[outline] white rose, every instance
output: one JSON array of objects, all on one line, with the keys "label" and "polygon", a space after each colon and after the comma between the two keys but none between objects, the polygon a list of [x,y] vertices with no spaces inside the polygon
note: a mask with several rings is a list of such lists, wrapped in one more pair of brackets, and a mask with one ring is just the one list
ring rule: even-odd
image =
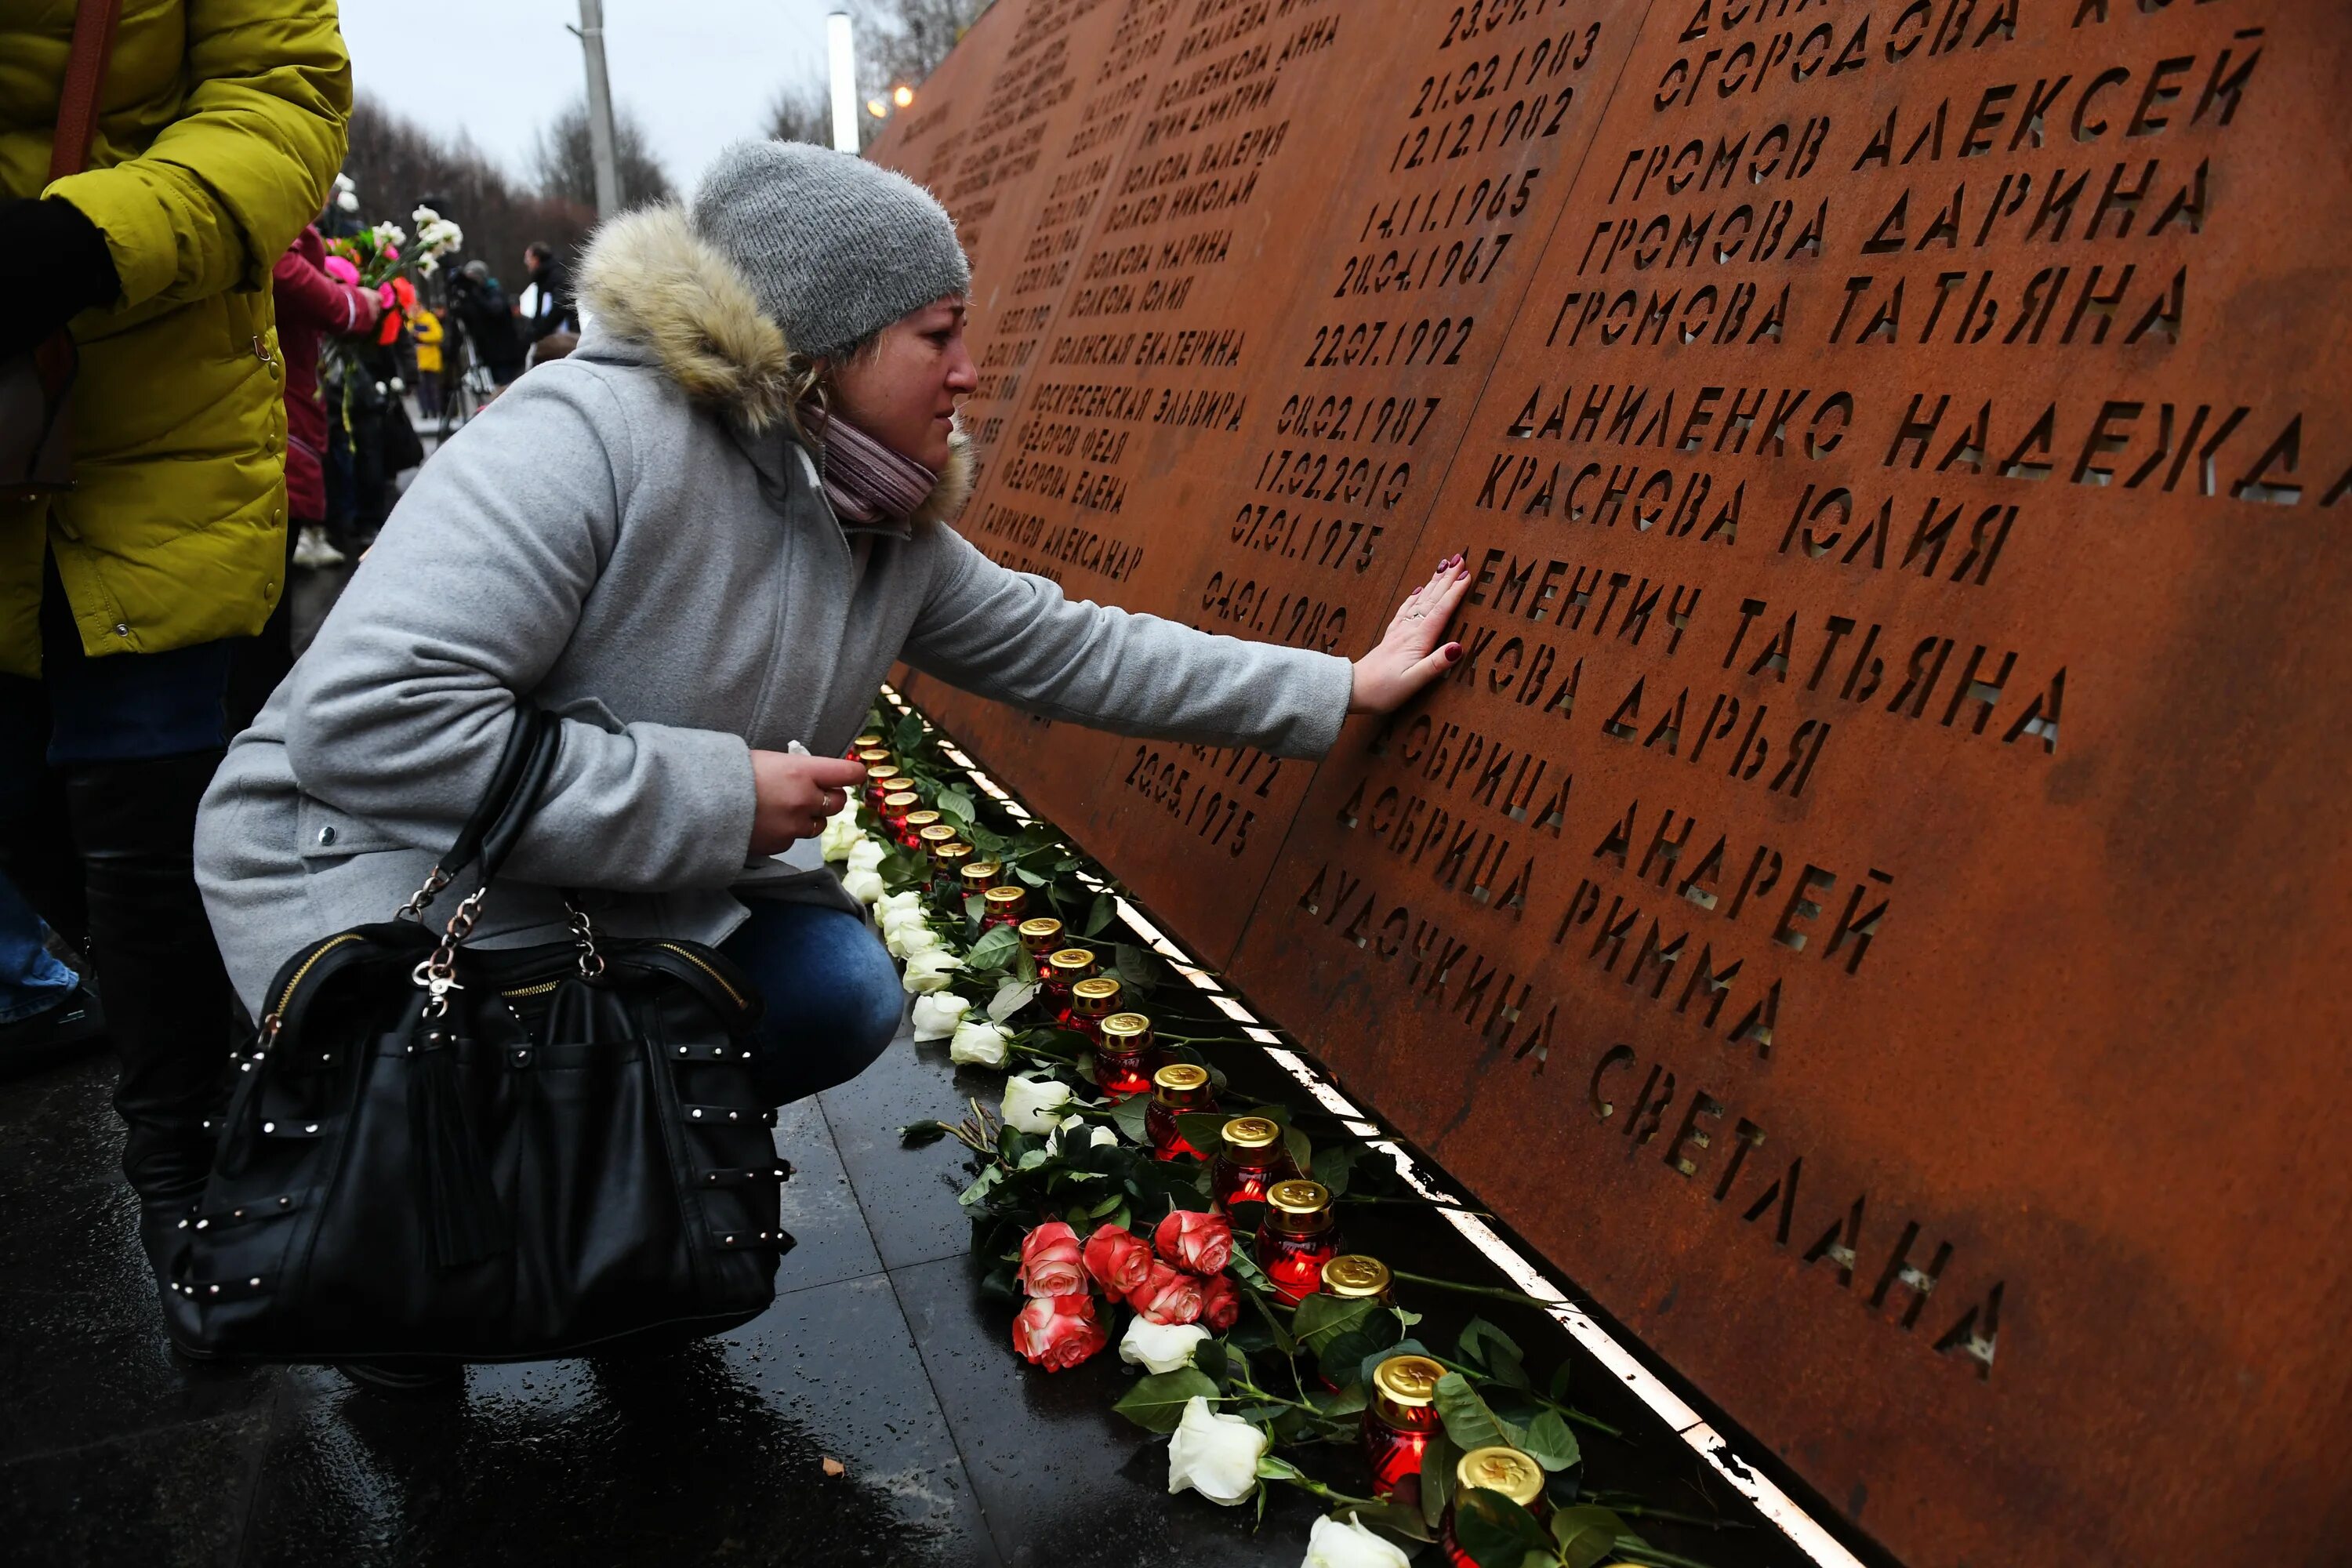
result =
[{"label": "white rose", "polygon": [[1070,1087],[1055,1080],[1044,1080],[1014,1076],[1008,1079],[1001,1108],[1001,1120],[1007,1125],[1024,1132],[1041,1135],[1051,1131],[1060,1121],[1062,1110],[1074,1096]]},{"label": "white rose", "polygon": [[903,923],[885,931],[885,944],[902,961],[910,962],[918,956],[944,950],[944,943],[939,934],[918,920]]},{"label": "white rose", "polygon": [[946,1038],[953,1035],[970,1005],[967,999],[944,992],[919,995],[915,1000],[912,1010],[913,1038],[919,1042]]},{"label": "white rose", "polygon": [[1197,1323],[1157,1325],[1138,1315],[1132,1319],[1118,1347],[1121,1361],[1143,1366],[1152,1373],[1168,1373],[1192,1364],[1198,1345],[1210,1337],[1208,1330]]},{"label": "white rose", "polygon": [[1011,1032],[996,1024],[976,1019],[966,1019],[956,1025],[950,1043],[950,1057],[952,1063],[1002,1068],[1006,1063]]},{"label": "white rose", "polygon": [[877,905],[877,914],[887,921],[890,915],[909,912],[919,914],[922,910],[922,895],[919,889],[908,889],[889,895]]},{"label": "white rose", "polygon": [[877,871],[885,857],[884,847],[870,837],[861,837],[856,844],[852,847],[845,858],[849,870]]},{"label": "white rose", "polygon": [[915,952],[908,961],[902,979],[903,989],[911,994],[919,994],[943,990],[949,985],[951,973],[962,967],[962,960],[942,947],[933,946],[928,950]]},{"label": "white rose", "polygon": [[843,886],[845,891],[864,903],[871,904],[886,895],[887,889],[877,873],[869,868],[852,868],[843,877]]},{"label": "white rose", "polygon": [[1271,1443],[1265,1432],[1241,1417],[1212,1412],[1205,1399],[1198,1395],[1190,1399],[1170,1445],[1170,1493],[1191,1489],[1220,1505],[1235,1505],[1244,1500],[1256,1489],[1256,1465]]},{"label": "white rose", "polygon": [[854,812],[836,815],[826,819],[818,837],[819,849],[824,858],[830,862],[840,862],[847,859],[856,845],[866,840],[856,823]]},{"label": "white rose", "polygon": [[[1102,1146],[1118,1143],[1118,1134],[1108,1127],[1097,1125],[1088,1131],[1087,1140],[1089,1146]],[[1063,1133],[1070,1125],[1066,1122],[1056,1126],[1047,1136],[1046,1148],[1049,1154],[1059,1154],[1063,1145]]]},{"label": "white rose", "polygon": [[912,907],[898,902],[907,897],[906,893],[891,894],[877,905],[875,914],[886,936],[908,930],[923,928],[927,925],[927,912],[919,906]]},{"label": "white rose", "polygon": [[1313,1523],[1302,1568],[1409,1568],[1410,1559],[1401,1549],[1357,1521],[1321,1517]]}]

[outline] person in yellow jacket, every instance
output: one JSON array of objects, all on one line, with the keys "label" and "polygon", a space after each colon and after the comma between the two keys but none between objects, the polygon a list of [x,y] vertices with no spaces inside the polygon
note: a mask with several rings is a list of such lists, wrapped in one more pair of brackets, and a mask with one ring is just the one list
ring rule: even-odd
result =
[{"label": "person in yellow jacket", "polygon": [[173,1231],[210,1163],[203,1120],[227,1052],[234,1003],[190,872],[194,808],[221,756],[230,640],[257,633],[284,588],[285,416],[270,291],[273,263],[321,205],[345,152],[351,72],[331,0],[117,0],[120,15],[85,172],[51,182],[47,174],[77,4],[0,5],[0,356],[16,353],[68,324],[78,347],[72,489],[32,502],[0,500],[0,858],[50,925],[86,946],[121,1067],[115,1102],[128,1127],[124,1158],[152,1251]]},{"label": "person in yellow jacket", "polygon": [[446,332],[438,314],[420,300],[408,312],[409,326],[414,340],[416,363],[418,405],[421,416],[429,421],[440,418],[443,403],[443,342]]}]

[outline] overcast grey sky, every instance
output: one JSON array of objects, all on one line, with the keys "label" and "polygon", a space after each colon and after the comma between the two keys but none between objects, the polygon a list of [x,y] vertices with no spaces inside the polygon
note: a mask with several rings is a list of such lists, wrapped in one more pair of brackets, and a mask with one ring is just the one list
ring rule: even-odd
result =
[{"label": "overcast grey sky", "polygon": [[[581,47],[564,26],[578,23],[578,0],[341,0],[341,16],[358,87],[446,135],[467,130],[482,148],[519,173],[527,168],[535,131],[584,89]],[[675,185],[687,188],[704,163],[728,141],[761,132],[769,100],[780,84],[823,79],[826,0],[604,0],[608,64],[614,97],[643,122]]]}]

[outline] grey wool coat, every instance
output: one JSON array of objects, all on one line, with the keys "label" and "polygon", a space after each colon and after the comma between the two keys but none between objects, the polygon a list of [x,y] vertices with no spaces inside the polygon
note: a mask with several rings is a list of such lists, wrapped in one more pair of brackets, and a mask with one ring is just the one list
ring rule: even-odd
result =
[{"label": "grey wool coat", "polygon": [[894,658],[973,692],[1055,718],[1138,734],[1320,756],[1337,739],[1351,688],[1345,659],[1201,633],[1165,620],[1066,598],[1053,583],[993,564],[946,524],[969,488],[961,458],[910,524],[846,531],[831,510],[786,417],[785,342],[740,274],[670,207],[607,225],[583,269],[593,327],[571,358],[534,369],[434,456],[417,477],[306,655],[229,753],[203,802],[195,837],[196,874],[236,989],[258,1017],[269,976],[302,942],[392,914],[418,885],[488,784],[522,694],[564,719],[559,765],[487,903],[480,935],[490,942],[558,939],[562,887],[587,890],[605,930],[720,941],[745,917],[743,896],[846,902],[834,878],[747,857],[754,805],[750,750],[844,750]]}]

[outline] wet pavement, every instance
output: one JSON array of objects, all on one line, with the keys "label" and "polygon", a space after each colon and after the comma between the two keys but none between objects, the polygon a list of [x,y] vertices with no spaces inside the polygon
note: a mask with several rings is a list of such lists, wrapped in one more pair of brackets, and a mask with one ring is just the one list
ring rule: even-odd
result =
[{"label": "wet pavement", "polygon": [[[1010,1308],[982,1300],[955,1194],[964,1179],[959,1144],[902,1150],[895,1129],[995,1091],[995,1075],[950,1068],[942,1047],[901,1037],[868,1074],[781,1116],[775,1143],[799,1173],[784,1188],[785,1223],[801,1245],[782,1260],[774,1308],[738,1331],[685,1349],[627,1358],[471,1369],[461,1392],[407,1397],[360,1391],[324,1368],[194,1368],[171,1355],[135,1238],[133,1205],[113,1170],[120,1140],[107,1100],[112,1064],[102,1053],[0,1088],[0,1557],[30,1564],[723,1563],[820,1565],[1297,1564],[1313,1502],[1279,1488],[1254,1534],[1252,1511],[1167,1494],[1165,1447],[1109,1412],[1129,1373],[1109,1355],[1060,1375],[1029,1370],[1010,1352]],[[1750,1523],[1719,1534],[1648,1525],[1652,1540],[1726,1567],[1794,1563],[1794,1553],[1595,1365],[1575,1370],[1576,1402],[1632,1434],[1626,1443],[1588,1435],[1588,1485],[1637,1490],[1666,1507]],[[1362,1227],[1400,1267],[1465,1279],[1496,1279],[1434,1215],[1382,1207]],[[1481,1308],[1520,1338],[1540,1375],[1572,1347],[1532,1310]],[[1282,1082],[1272,1063],[1239,1051],[1230,1068],[1241,1087],[1264,1093]],[[1360,1489],[1355,1455],[1335,1448],[1312,1467],[1342,1489]],[[1465,1310],[1431,1297],[1423,1338],[1450,1337]]]}]

